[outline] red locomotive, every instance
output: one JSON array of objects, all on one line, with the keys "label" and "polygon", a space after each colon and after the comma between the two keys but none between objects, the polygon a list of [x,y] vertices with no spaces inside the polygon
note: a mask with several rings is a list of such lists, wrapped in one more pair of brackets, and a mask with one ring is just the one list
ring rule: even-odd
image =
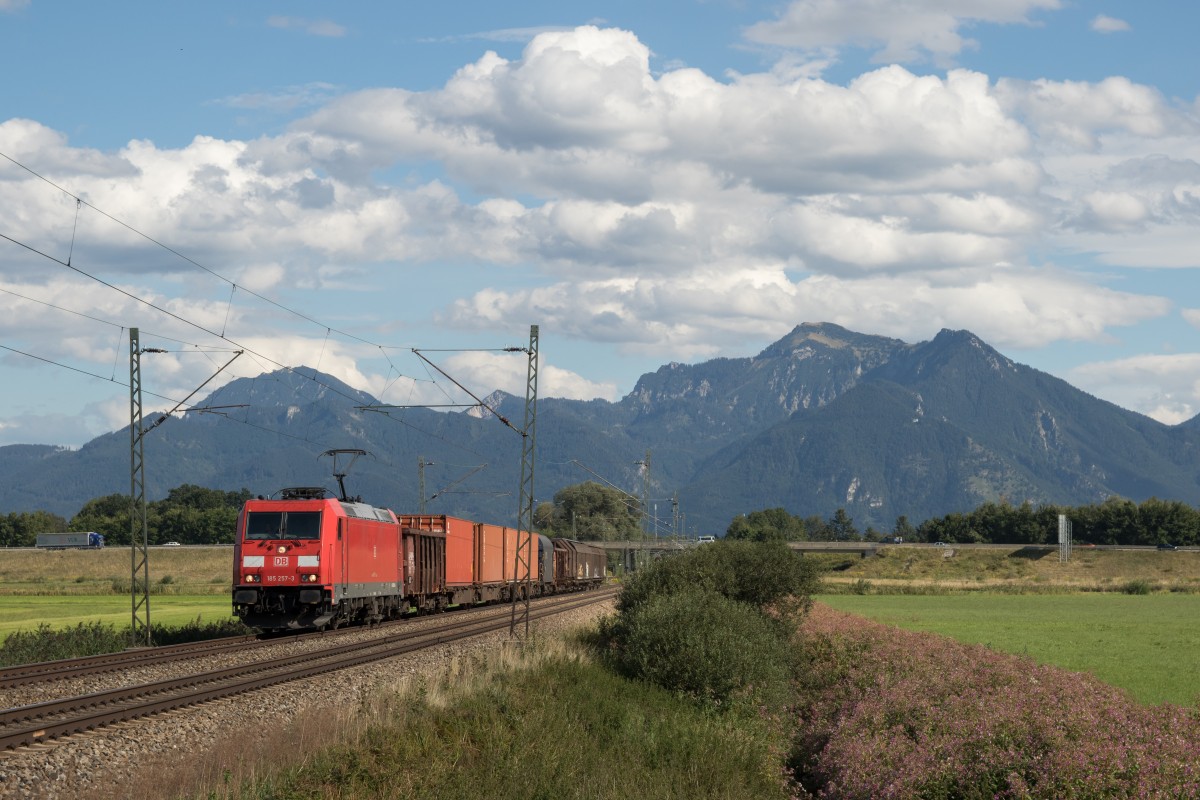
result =
[{"label": "red locomotive", "polygon": [[[437,611],[458,605],[524,599],[524,575],[517,575],[518,530],[440,515],[400,515],[346,496],[332,497],[323,487],[285,488],[277,499],[248,500],[240,514],[234,551],[233,611],[247,626],[266,631],[331,627],[399,618],[410,613]],[[588,588],[604,582],[607,556],[602,548],[575,541],[535,535],[529,541],[530,596]]]}]

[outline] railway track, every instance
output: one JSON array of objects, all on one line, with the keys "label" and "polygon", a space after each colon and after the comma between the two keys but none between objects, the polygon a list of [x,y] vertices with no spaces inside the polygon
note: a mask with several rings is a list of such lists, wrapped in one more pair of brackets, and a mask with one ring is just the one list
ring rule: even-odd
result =
[{"label": "railway track", "polygon": [[[289,681],[377,661],[474,636],[504,630],[511,624],[511,608],[506,604],[467,619],[451,619],[438,626],[414,630],[399,624],[396,631],[375,639],[337,645],[320,651],[281,657],[183,677],[7,709],[0,713],[0,752],[12,751],[71,735],[232,696]],[[546,599],[529,608],[531,620],[610,600],[616,593],[615,588]]]},{"label": "railway track", "polygon": [[130,667],[183,660],[201,654],[230,651],[253,647],[256,643],[269,644],[273,640],[260,640],[256,635],[246,635],[144,649],[135,649],[114,653],[22,665],[0,669],[0,689],[11,688],[52,680],[62,680],[122,670]]},{"label": "railway track", "polygon": [[[119,652],[0,668],[0,689],[7,689],[54,680],[66,680],[156,664],[167,664],[188,659],[200,655],[212,655],[217,653],[244,651],[248,648],[267,647],[278,644],[282,641],[295,642],[314,638],[335,637],[359,631],[360,627],[339,628],[341,629],[266,636],[252,634],[149,648],[138,648]],[[376,624],[376,628],[407,624],[420,616]],[[447,612],[478,610],[478,607],[464,607]]]}]

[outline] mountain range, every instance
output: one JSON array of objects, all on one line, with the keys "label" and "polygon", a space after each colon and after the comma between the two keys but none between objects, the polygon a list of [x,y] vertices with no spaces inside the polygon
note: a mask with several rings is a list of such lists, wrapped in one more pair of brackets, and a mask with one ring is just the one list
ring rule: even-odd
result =
[{"label": "mountain range", "polygon": [[[829,516],[844,507],[859,529],[889,530],[901,514],[914,523],[989,502],[1085,505],[1118,495],[1139,502],[1151,496],[1200,504],[1200,417],[1171,427],[1088,394],[1059,379],[1008,359],[968,331],[943,330],[931,340],[915,344],[851,331],[829,323],[804,323],[754,357],[716,359],[692,365],[671,363],[641,377],[632,391],[618,402],[537,399],[534,494],[540,503],[566,486],[594,479],[645,499],[660,532],[722,533],[735,515],[779,506],[798,516]],[[487,408],[448,413],[427,408],[383,406],[374,398],[312,368],[294,368],[231,381],[197,405],[211,410],[169,418],[144,436],[147,497],[155,499],[182,483],[268,495],[287,485],[335,486],[332,449],[358,448],[368,452],[347,469],[347,491],[398,511],[439,513],[510,524],[515,522],[522,436],[496,416],[522,426],[526,400],[497,392],[485,399]],[[77,450],[35,444],[0,447],[0,511],[46,510],[70,517],[90,498],[129,491],[130,436],[128,428],[98,437]]]}]

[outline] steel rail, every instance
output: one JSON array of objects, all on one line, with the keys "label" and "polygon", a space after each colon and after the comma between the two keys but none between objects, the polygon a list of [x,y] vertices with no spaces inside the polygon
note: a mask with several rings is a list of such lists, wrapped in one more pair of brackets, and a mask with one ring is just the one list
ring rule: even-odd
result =
[{"label": "steel rail", "polygon": [[[314,653],[307,653],[142,685],[9,709],[0,714],[0,751],[9,751],[81,732],[199,704],[298,679],[385,659],[454,641],[508,628],[508,609],[500,609],[479,619],[456,620],[435,628],[418,631],[408,630],[370,641],[347,644]],[[531,618],[541,618],[607,600],[616,595],[615,590],[567,595],[538,606]]]},{"label": "steel rail", "polygon": [[252,646],[256,640],[266,643],[272,640],[260,640],[254,635],[244,635],[142,649],[19,665],[0,669],[0,688],[11,688],[38,682],[71,678],[113,671],[133,666],[166,662],[186,658],[198,652],[208,653]]},{"label": "steel rail", "polygon": [[[0,669],[0,690],[53,680],[62,680],[187,659],[198,653],[206,654],[272,645],[315,637],[335,637],[364,630],[363,625],[319,631],[303,631],[278,635],[251,634],[148,648],[138,648],[119,652],[19,665]],[[424,619],[426,615],[409,615],[399,619],[375,623],[374,628],[405,624],[417,619]],[[478,605],[447,609],[445,613],[459,613],[481,609]]]}]

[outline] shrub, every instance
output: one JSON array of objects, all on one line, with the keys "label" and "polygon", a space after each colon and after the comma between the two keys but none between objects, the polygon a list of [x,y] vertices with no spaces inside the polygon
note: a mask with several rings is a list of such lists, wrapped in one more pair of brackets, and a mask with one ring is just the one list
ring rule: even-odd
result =
[{"label": "shrub", "polygon": [[[16,631],[8,635],[0,646],[0,666],[10,666],[118,652],[129,646],[129,628],[118,630],[111,624],[92,622],[79,624],[72,628],[55,629],[43,622],[33,631]],[[155,645],[175,644],[249,634],[250,630],[237,620],[226,620],[210,623],[201,623],[199,618],[180,627],[154,627],[152,632]]]},{"label": "shrub", "polygon": [[617,605],[619,612],[629,611],[657,596],[696,588],[715,592],[729,599],[757,607],[775,604],[787,598],[796,598],[803,608],[818,585],[818,571],[813,563],[801,557],[782,543],[758,543],[734,541],[721,541],[660,560],[634,574],[623,590]]},{"label": "shrub", "polygon": [[178,627],[156,627],[153,632],[154,642],[157,646],[176,644],[250,634],[251,630],[243,625],[240,620],[227,619],[214,622],[202,623],[199,616],[195,620]]},{"label": "shrub", "polygon": [[122,651],[129,643],[128,631],[118,633],[112,625],[97,622],[79,624],[72,628],[53,630],[47,623],[40,623],[35,631],[15,631],[6,637],[0,650],[0,666],[37,663],[61,659]]},{"label": "shrub", "polygon": [[1122,587],[1122,591],[1127,594],[1134,595],[1147,595],[1152,593],[1154,587],[1148,580],[1142,579],[1135,579],[1128,582]]},{"label": "shrub", "polygon": [[788,646],[772,622],[752,607],[707,589],[692,588],[677,592],[655,596],[628,612],[623,618],[617,659],[621,670],[631,677],[644,679],[671,690],[682,692],[702,699],[724,702],[736,698],[776,705],[784,701],[788,679]]}]

